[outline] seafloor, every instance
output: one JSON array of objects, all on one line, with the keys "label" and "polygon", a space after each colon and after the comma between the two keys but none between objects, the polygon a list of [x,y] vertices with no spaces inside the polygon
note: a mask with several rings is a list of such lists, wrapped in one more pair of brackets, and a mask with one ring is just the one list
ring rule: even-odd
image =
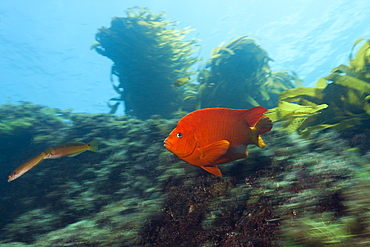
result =
[{"label": "seafloor", "polygon": [[[263,135],[267,148],[250,147],[249,158],[219,166],[224,176],[220,178],[182,161],[163,147],[163,141],[179,119],[165,120],[155,116],[145,121],[123,116],[103,114],[74,114],[27,103],[19,105],[0,105],[0,137],[1,141],[0,158],[1,169],[0,246],[260,246],[347,246],[351,244],[358,246],[369,246],[370,187],[369,158],[361,147],[369,143],[364,135],[355,135],[350,138],[339,133],[329,131],[312,133],[309,138],[303,139],[296,134],[287,134],[276,124],[271,132]],[[88,142],[96,139],[100,147],[98,152],[85,152],[75,157],[45,160],[17,180],[7,184],[7,177],[16,167],[29,158],[38,154],[48,147],[70,141]]]}]

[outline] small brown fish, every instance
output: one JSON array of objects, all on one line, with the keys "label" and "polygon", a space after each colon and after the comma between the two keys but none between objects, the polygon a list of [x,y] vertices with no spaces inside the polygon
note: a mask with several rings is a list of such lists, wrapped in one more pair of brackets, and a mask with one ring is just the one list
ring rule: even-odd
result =
[{"label": "small brown fish", "polygon": [[173,86],[178,87],[182,86],[183,85],[190,80],[190,76],[186,76],[188,77],[182,77],[176,80],[174,84],[173,85]]},{"label": "small brown fish", "polygon": [[49,148],[45,150],[45,151],[24,163],[13,171],[8,177],[8,182],[10,182],[18,178],[31,169],[42,161],[49,152],[51,152],[51,148]]},{"label": "small brown fish", "polygon": [[64,156],[72,157],[77,155],[87,150],[94,151],[98,151],[98,146],[96,140],[88,143],[76,142],[71,142],[48,148],[43,152],[39,155],[31,159],[24,163],[13,171],[11,175],[8,178],[8,183],[18,178],[38,164],[44,159],[53,159],[58,158]]},{"label": "small brown fish", "polygon": [[88,143],[78,142],[70,142],[53,147],[52,146],[52,151],[47,154],[44,158],[45,159],[52,159],[59,158],[63,156],[73,157],[87,150],[93,151],[97,151],[98,150],[98,146],[96,141],[95,140]]}]

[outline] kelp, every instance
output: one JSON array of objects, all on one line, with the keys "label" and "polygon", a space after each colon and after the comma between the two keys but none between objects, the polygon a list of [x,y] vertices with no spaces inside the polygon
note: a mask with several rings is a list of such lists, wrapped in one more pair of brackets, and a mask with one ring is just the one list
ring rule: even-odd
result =
[{"label": "kelp", "polygon": [[[171,116],[172,112],[179,108],[185,88],[174,88],[173,84],[178,78],[195,74],[195,72],[190,70],[193,65],[200,60],[192,54],[198,49],[197,44],[198,40],[194,39],[187,41],[183,41],[184,36],[193,30],[188,27],[181,30],[176,29],[177,24],[173,21],[164,20],[165,12],[155,14],[145,8],[134,7],[126,10],[127,17],[113,17],[110,28],[103,27],[99,29],[96,35],[96,40],[91,48],[96,50],[100,54],[109,58],[114,62],[111,72],[111,79],[114,89],[120,96],[109,100],[117,103],[108,105],[111,109],[111,113],[115,112],[119,103],[124,101],[125,105],[125,113],[142,119],[146,119],[155,114],[165,117]],[[119,77],[119,82],[117,86],[113,81],[114,76]]]},{"label": "kelp", "polygon": [[286,70],[282,71],[271,71],[268,62],[272,60],[264,49],[257,44],[255,40],[246,36],[241,36],[224,45],[222,42],[220,46],[213,48],[210,58],[198,75],[198,85],[192,84],[186,85],[187,90],[184,99],[184,106],[194,105],[198,108],[213,107],[249,108],[260,105],[270,108],[275,106],[279,95],[282,91],[293,88],[293,84],[301,85],[297,75],[292,72]]},{"label": "kelp", "polygon": [[289,131],[295,131],[307,137],[312,130],[320,130],[328,128],[333,128],[342,131],[355,128],[368,128],[370,123],[370,40],[367,40],[359,50],[355,58],[352,58],[352,54],[356,45],[365,39],[359,39],[354,44],[351,51],[348,66],[342,64],[332,70],[331,74],[318,80],[315,88],[308,88],[304,87],[286,90],[279,95],[278,107],[270,110],[267,114],[273,121],[286,121],[283,126]]}]

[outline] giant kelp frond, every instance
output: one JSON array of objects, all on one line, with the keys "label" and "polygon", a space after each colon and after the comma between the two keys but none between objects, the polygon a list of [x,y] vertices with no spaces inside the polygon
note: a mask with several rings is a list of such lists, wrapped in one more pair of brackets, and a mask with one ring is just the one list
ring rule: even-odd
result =
[{"label": "giant kelp frond", "polygon": [[203,107],[214,107],[218,106],[236,108],[248,108],[260,105],[271,108],[276,105],[277,100],[279,93],[293,87],[293,83],[301,84],[296,74],[286,71],[271,71],[268,63],[271,59],[263,48],[257,44],[255,40],[243,35],[226,44],[220,44],[220,46],[213,48],[210,59],[203,69],[199,72],[198,79],[199,85],[188,85],[187,92],[184,98],[185,105],[191,104]]},{"label": "giant kelp frond", "polygon": [[355,127],[368,127],[370,118],[370,40],[367,40],[360,49],[354,59],[352,59],[352,54],[354,47],[364,39],[360,39],[353,46],[350,57],[350,66],[341,65],[333,69],[331,74],[318,80],[315,88],[306,88],[302,87],[285,91],[279,95],[279,100],[278,107],[269,111],[268,115],[275,121],[285,121],[284,126],[290,131],[298,131],[298,133],[308,135],[312,130],[317,129],[333,128],[343,130]]},{"label": "giant kelp frond", "polygon": [[350,68],[356,72],[358,77],[363,80],[370,79],[370,72],[369,68],[370,64],[370,40],[367,40],[363,46],[361,47],[356,56],[355,59],[352,59],[352,53],[355,46],[360,42],[364,40],[365,39],[361,39],[357,40],[352,48],[350,56]]},{"label": "giant kelp frond", "polygon": [[113,85],[116,92],[121,96],[112,100],[125,101],[126,113],[143,119],[148,118],[152,115],[159,114],[165,117],[169,117],[173,111],[177,109],[181,101],[181,95],[184,91],[184,88],[174,88],[172,85],[177,78],[194,74],[190,69],[199,59],[192,55],[198,48],[196,39],[183,41],[184,37],[193,30],[188,27],[180,30],[176,29],[177,24],[173,21],[164,20],[165,13],[154,14],[145,8],[134,7],[126,10],[127,17],[113,17],[110,28],[103,27],[99,29],[96,35],[96,41],[92,46],[98,53],[111,59],[115,63],[112,67],[112,74],[118,76],[119,80],[119,85]]}]

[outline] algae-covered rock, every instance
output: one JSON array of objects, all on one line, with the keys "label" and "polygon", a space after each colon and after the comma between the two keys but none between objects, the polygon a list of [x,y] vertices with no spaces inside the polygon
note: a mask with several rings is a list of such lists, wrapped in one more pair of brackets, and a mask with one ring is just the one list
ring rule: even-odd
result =
[{"label": "algae-covered rock", "polygon": [[51,140],[53,137],[49,135],[51,131],[54,131],[54,128],[63,128],[66,124],[61,116],[63,111],[55,108],[47,108],[37,105],[26,102],[23,102],[19,105],[5,104],[0,106],[0,134],[3,138],[7,136],[7,137],[12,138],[20,135],[26,133],[33,133],[34,136],[39,135],[43,135],[42,141],[40,137],[36,138],[35,142],[42,143]]},{"label": "algae-covered rock", "polygon": [[[277,123],[271,132],[265,134],[266,149],[250,148],[249,158],[222,165],[224,177],[220,178],[182,161],[163,147],[163,140],[177,122],[154,117],[145,121],[126,116],[117,116],[110,114],[71,114],[59,116],[68,122],[62,126],[63,131],[58,131],[60,124],[50,125],[52,133],[59,133],[46,145],[53,145],[70,141],[98,141],[100,151],[83,153],[77,156],[45,161],[11,183],[1,180],[0,243],[10,246],[22,242],[32,246],[210,246],[218,245],[229,246],[280,246],[307,245],[321,246],[329,244],[344,245],[354,244],[366,246],[369,219],[368,156],[361,156],[334,132],[314,132],[309,139],[303,139],[297,135],[286,135]],[[1,177],[5,178],[17,163],[12,155],[13,163],[3,163],[4,157],[0,156],[0,163],[4,165]],[[25,149],[12,151],[20,157],[26,149],[31,156],[39,144],[30,143]],[[42,137],[36,130],[39,126],[35,120],[27,136]],[[20,114],[18,107],[7,106],[7,115]],[[20,141],[15,138],[9,146],[16,147]],[[54,117],[54,111],[45,115],[46,119]],[[49,111],[39,106],[40,112]]]},{"label": "algae-covered rock", "polygon": [[[289,136],[281,132],[278,127],[266,136],[268,145],[265,151],[255,149],[251,150],[248,160],[241,161],[222,167],[227,175],[222,179],[212,176],[207,176],[206,171],[201,175],[177,177],[169,177],[165,186],[168,197],[164,206],[163,215],[148,222],[142,234],[146,246],[166,245],[173,246],[184,243],[190,246],[210,246],[217,245],[242,246],[288,246],[301,245],[306,246],[310,243],[320,246],[330,242],[337,244],[349,244],[354,233],[346,231],[347,222],[355,223],[356,217],[345,210],[344,204],[348,197],[347,190],[352,188],[356,173],[360,171],[361,160],[356,152],[347,151],[348,147],[345,141],[337,139],[335,133],[317,134],[311,142],[296,136]],[[352,241],[357,243],[363,240],[360,236]],[[360,195],[358,190],[354,195]],[[325,225],[327,229],[320,230]],[[349,164],[348,159],[354,162]]]}]

